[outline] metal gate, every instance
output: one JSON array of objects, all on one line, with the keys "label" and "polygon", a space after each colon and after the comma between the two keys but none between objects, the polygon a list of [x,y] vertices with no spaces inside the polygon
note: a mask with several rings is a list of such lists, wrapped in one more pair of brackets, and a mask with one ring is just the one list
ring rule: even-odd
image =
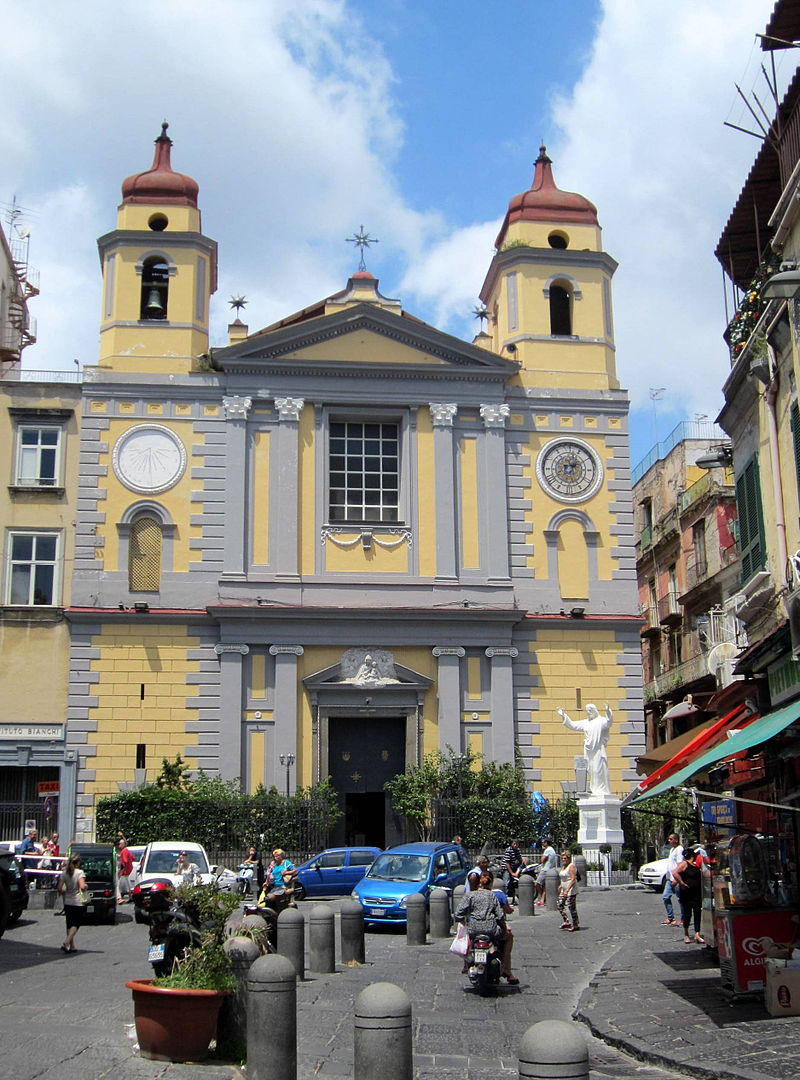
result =
[{"label": "metal gate", "polygon": [[5,766],[0,768],[0,841],[19,840],[23,839],[26,821],[32,821],[40,836],[56,831],[58,819],[58,798],[52,796],[46,799],[39,796],[38,787],[39,782],[60,780],[58,766],[42,767],[23,767]]}]

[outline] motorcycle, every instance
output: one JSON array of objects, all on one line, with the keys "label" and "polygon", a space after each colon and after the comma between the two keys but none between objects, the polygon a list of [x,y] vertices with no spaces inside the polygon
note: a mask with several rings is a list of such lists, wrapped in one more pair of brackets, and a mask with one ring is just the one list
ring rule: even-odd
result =
[{"label": "motorcycle", "polygon": [[499,985],[501,974],[501,962],[499,950],[487,933],[476,933],[470,936],[470,947],[466,957],[467,973],[471,984],[477,989],[480,996],[484,997],[488,995],[491,987]]},{"label": "motorcycle", "polygon": [[248,915],[260,915],[267,924],[268,941],[274,948],[277,940],[277,922],[279,913],[290,907],[296,907],[293,888],[275,888],[267,893],[262,893],[257,904],[253,905],[244,904],[244,913]]},{"label": "motorcycle", "polygon": [[201,945],[201,928],[197,911],[192,906],[174,898],[172,882],[167,881],[155,881],[151,886],[148,899],[149,931],[149,942],[148,960],[152,965],[156,977],[171,974],[177,960],[183,959],[187,952]]}]

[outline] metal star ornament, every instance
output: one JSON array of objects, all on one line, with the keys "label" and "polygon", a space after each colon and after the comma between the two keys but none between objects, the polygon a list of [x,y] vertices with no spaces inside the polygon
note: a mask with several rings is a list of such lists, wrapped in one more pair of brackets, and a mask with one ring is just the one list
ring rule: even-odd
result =
[{"label": "metal star ornament", "polygon": [[489,313],[487,307],[483,304],[475,305],[472,310],[475,317],[480,320],[481,331],[483,330],[485,321],[488,322]]},{"label": "metal star ornament", "polygon": [[248,301],[244,296],[240,295],[241,296],[232,296],[228,302],[230,307],[234,309],[238,315],[241,310],[246,306]]},{"label": "metal star ornament", "polygon": [[365,251],[370,245],[379,243],[378,239],[370,237],[362,223],[358,232],[354,233],[353,237],[346,238],[346,242],[352,243],[359,248],[361,253],[358,270],[362,272],[366,270],[365,257]]}]

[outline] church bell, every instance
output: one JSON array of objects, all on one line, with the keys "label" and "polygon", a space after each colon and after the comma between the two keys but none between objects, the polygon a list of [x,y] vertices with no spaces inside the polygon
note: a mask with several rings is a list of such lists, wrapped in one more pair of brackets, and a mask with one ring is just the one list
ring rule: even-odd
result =
[{"label": "church bell", "polygon": [[161,298],[159,288],[152,287],[149,291],[148,298],[144,310],[144,314],[150,318],[163,318],[165,314],[165,310]]}]

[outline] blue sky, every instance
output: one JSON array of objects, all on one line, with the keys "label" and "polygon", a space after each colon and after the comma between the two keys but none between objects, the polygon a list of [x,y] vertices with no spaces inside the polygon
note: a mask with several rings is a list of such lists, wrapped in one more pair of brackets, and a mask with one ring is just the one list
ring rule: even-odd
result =
[{"label": "blue sky", "polygon": [[[16,198],[30,210],[31,262],[41,270],[42,293],[31,306],[39,322],[39,342],[25,353],[26,366],[45,370],[95,362],[100,289],[95,238],[113,228],[122,178],[148,167],[162,117],[170,120],[174,167],[199,180],[204,230],[220,244],[220,280],[212,311],[214,344],[224,342],[231,294],[249,297],[245,317],[253,330],[341,288],[356,264],[354,249],[343,240],[362,224],[381,241],[368,256],[385,294],[402,298],[406,310],[468,340],[477,329],[471,312],[492,254],[492,243],[510,197],[529,186],[540,139],[547,143],[559,187],[582,192],[598,206],[606,250],[620,263],[614,285],[618,372],[630,395],[633,463],[681,419],[716,414],[729,361],[721,337],[725,321],[720,271],[712,252],[758,148],[756,140],[722,126],[747,120],[733,82],[765,99],[754,35],[765,28],[773,0],[510,0],[488,4],[470,0],[232,0],[223,8],[190,0],[147,0],[125,7],[89,0],[71,8],[58,0],[5,0],[6,33],[0,44],[0,142],[3,152],[0,204]],[[784,85],[797,60],[791,50],[779,56]]]}]

